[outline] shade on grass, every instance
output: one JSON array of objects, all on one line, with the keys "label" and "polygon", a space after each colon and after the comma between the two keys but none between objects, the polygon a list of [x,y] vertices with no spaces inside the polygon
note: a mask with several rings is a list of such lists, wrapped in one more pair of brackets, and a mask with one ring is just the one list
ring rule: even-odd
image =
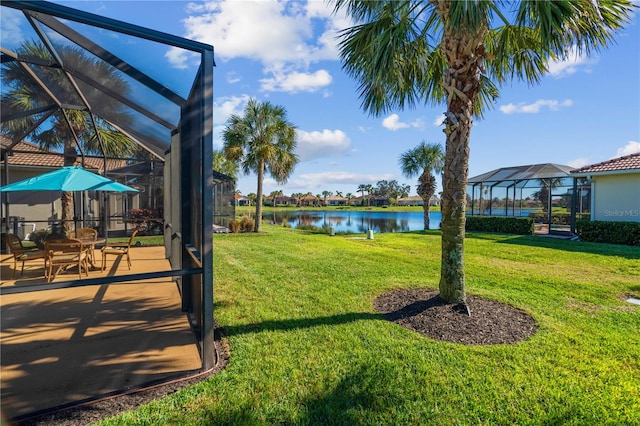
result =
[{"label": "shade on grass", "polygon": [[104,422],[108,424],[347,424],[587,424],[640,424],[640,307],[625,302],[625,295],[640,295],[640,253],[631,247],[561,241],[532,237],[479,234],[468,236],[466,264],[469,293],[511,304],[531,314],[539,324],[538,333],[528,340],[514,345],[468,346],[427,339],[382,318],[372,307],[375,296],[396,288],[438,288],[440,252],[439,231],[379,235],[373,240],[310,233],[266,225],[264,234],[215,235],[215,319],[224,327],[232,351],[228,367],[216,376],[132,412]]}]

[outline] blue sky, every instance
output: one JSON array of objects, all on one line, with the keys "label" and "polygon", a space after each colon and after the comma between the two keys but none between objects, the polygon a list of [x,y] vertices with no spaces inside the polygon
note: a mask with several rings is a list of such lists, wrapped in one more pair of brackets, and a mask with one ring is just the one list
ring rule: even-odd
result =
[{"label": "blue sky", "polygon": [[[241,114],[248,99],[253,98],[286,107],[289,120],[297,129],[299,163],[286,185],[278,185],[267,176],[264,185],[265,194],[281,189],[285,194],[309,191],[316,194],[326,191],[357,194],[358,185],[394,179],[403,184],[410,184],[414,195],[416,181],[402,176],[398,163],[399,155],[424,140],[445,145],[445,136],[439,124],[444,107],[426,106],[411,110],[401,110],[374,117],[362,111],[357,94],[357,83],[342,71],[335,40],[336,32],[351,25],[344,16],[334,16],[324,2],[224,1],[209,2],[149,1],[55,1],[60,4],[214,45],[216,63],[214,89],[214,148],[222,147],[220,133],[231,113]],[[640,151],[640,32],[637,12],[629,25],[617,35],[615,44],[587,58],[574,55],[567,61],[552,64],[551,71],[537,86],[516,82],[503,87],[494,109],[486,112],[484,119],[475,121],[471,136],[470,177],[501,167],[541,163],[554,163],[579,167]],[[168,49],[154,65],[177,78],[192,68],[185,53]],[[238,178],[237,187],[245,195],[256,191],[256,177],[252,174]],[[138,50],[129,53],[135,55],[144,54]]]}]

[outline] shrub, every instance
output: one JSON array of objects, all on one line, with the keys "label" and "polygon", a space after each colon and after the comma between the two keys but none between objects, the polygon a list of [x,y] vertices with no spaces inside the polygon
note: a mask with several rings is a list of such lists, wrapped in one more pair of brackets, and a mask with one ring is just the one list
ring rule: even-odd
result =
[{"label": "shrub", "polygon": [[534,219],[530,217],[526,218],[516,217],[475,216],[467,216],[465,230],[467,231],[490,232],[525,235],[533,235],[535,231],[534,226]]},{"label": "shrub", "polygon": [[236,219],[229,223],[229,226],[230,232],[235,233],[239,233],[240,231],[240,221]]},{"label": "shrub", "polygon": [[244,215],[239,219],[235,219],[229,223],[229,228],[232,233],[247,232],[253,232],[255,224],[255,220],[249,216]]},{"label": "shrub", "polygon": [[241,227],[241,232],[253,232],[255,225],[255,220],[251,217],[246,215],[241,217],[240,223]]},{"label": "shrub", "polygon": [[576,233],[582,241],[605,243],[629,245],[632,246],[640,246],[640,223],[634,222],[617,222],[580,220],[576,222]]},{"label": "shrub", "polygon": [[163,233],[163,213],[161,209],[157,210],[147,209],[130,209],[127,215],[127,218],[130,223],[134,224],[140,235],[158,235]]}]

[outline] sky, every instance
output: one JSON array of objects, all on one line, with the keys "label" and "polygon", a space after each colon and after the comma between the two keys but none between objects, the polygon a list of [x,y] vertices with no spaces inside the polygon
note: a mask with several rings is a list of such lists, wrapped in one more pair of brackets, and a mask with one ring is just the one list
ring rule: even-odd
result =
[{"label": "sky", "polygon": [[[214,150],[222,147],[221,133],[231,114],[242,115],[248,100],[252,98],[286,108],[288,121],[296,127],[298,164],[286,184],[280,185],[267,175],[264,182],[264,194],[281,189],[285,195],[298,192],[320,194],[324,191],[358,194],[357,187],[362,184],[374,185],[381,180],[394,180],[411,186],[413,196],[418,179],[403,177],[398,161],[401,154],[423,142],[446,144],[441,122],[444,106],[429,105],[372,116],[362,110],[358,92],[358,83],[343,71],[337,49],[337,32],[353,24],[344,15],[337,15],[321,0],[287,2],[279,1],[104,1],[53,1],[78,9],[213,45],[216,64],[214,71]],[[500,96],[492,109],[474,121],[470,141],[469,178],[501,167],[548,163],[580,167],[640,151],[640,31],[638,22],[640,13],[636,12],[631,21],[617,36],[611,46],[588,57],[572,54],[567,60],[550,63],[550,71],[537,86],[515,81],[500,88]],[[167,49],[153,65],[178,79],[193,66],[188,55],[175,49]],[[236,187],[244,195],[257,192],[257,177],[240,174]],[[144,55],[143,50],[131,50],[130,55]]]}]

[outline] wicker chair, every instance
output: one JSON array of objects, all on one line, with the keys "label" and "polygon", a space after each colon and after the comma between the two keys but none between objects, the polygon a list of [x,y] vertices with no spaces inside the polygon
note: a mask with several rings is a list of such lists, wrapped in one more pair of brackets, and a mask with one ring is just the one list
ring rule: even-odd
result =
[{"label": "wicker chair", "polygon": [[90,228],[78,228],[71,232],[71,238],[76,238],[82,241],[87,247],[90,258],[89,257],[89,261],[93,266],[95,263],[95,252],[94,254],[95,244],[91,242],[97,241],[98,235],[97,229]]},{"label": "wicker chair", "polygon": [[34,248],[25,248],[22,244],[22,242],[19,237],[14,234],[5,234],[7,248],[13,256],[14,262],[14,266],[11,279],[13,280],[15,276],[15,271],[17,268],[17,262],[22,262],[21,275],[23,275],[25,262],[34,260],[45,259],[45,255],[44,251]]},{"label": "wicker chair", "polygon": [[106,270],[106,259],[107,255],[114,255],[118,257],[126,256],[127,261],[129,270],[131,269],[131,261],[129,253],[132,243],[134,238],[139,230],[135,229],[130,237],[127,245],[119,244],[107,245],[101,249],[102,253],[102,270]]}]

